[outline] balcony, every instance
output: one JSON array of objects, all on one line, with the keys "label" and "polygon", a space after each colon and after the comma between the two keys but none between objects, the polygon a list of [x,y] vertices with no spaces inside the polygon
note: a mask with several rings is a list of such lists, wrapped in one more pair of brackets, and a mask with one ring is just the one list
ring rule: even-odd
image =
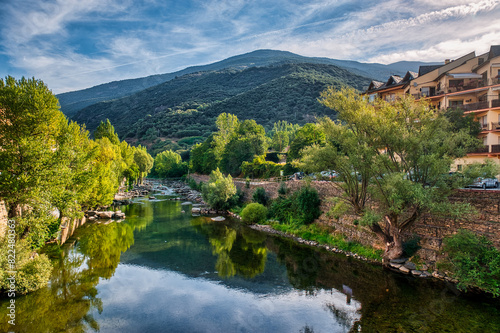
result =
[{"label": "balcony", "polygon": [[491,130],[495,131],[499,131],[500,129],[500,122],[491,122]]},{"label": "balcony", "polygon": [[491,153],[500,153],[500,144],[495,144],[497,145],[491,145]]},{"label": "balcony", "polygon": [[461,109],[465,112],[480,110],[489,108],[489,102],[487,101],[482,101],[480,102],[472,103],[456,106],[456,108],[460,108]]},{"label": "balcony", "polygon": [[470,152],[470,154],[479,154],[488,153],[489,151],[489,146],[487,145],[480,147],[476,149],[475,150]]},{"label": "balcony", "polygon": [[491,107],[493,108],[500,107],[500,99],[494,99],[496,100],[492,100],[491,103]]}]

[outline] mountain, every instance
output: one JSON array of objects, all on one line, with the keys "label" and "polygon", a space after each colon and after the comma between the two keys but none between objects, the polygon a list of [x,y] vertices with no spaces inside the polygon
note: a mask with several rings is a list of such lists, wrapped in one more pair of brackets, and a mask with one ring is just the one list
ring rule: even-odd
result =
[{"label": "mountain", "polygon": [[254,67],[262,67],[279,64],[290,63],[305,63],[334,65],[348,70],[355,74],[378,80],[385,81],[392,74],[404,75],[408,70],[417,71],[420,65],[435,64],[433,63],[409,62],[400,62],[388,65],[373,63],[362,63],[354,61],[338,60],[326,58],[306,57],[285,51],[269,50],[257,50],[252,52],[231,57],[221,61],[206,65],[189,67],[177,72],[112,82],[77,91],[64,93],[57,95],[61,105],[61,110],[70,118],[80,110],[87,106],[103,101],[111,100],[130,95],[181,76],[202,71],[216,71],[228,68],[243,69]]},{"label": "mountain", "polygon": [[140,142],[154,149],[167,147],[179,150],[185,142],[185,148],[197,140],[201,140],[215,130],[215,118],[222,112],[235,114],[240,119],[253,119],[258,123],[270,129],[275,121],[282,120],[302,124],[313,121],[316,116],[328,115],[334,119],[335,113],[321,104],[316,100],[327,86],[339,87],[346,85],[359,89],[369,84],[370,80],[333,65],[302,63],[285,63],[278,65],[240,69],[232,68],[213,71],[198,72],[184,75],[126,97],[91,105],[79,111],[72,119],[85,125],[92,132],[101,121],[109,118],[120,137],[132,142]]}]

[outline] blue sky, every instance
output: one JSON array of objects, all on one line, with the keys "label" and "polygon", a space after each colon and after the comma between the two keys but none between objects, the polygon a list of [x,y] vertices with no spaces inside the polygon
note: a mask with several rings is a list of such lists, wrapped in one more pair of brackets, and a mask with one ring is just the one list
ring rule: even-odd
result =
[{"label": "blue sky", "polygon": [[0,76],[33,76],[42,80],[56,93],[81,89],[112,81],[176,71],[189,66],[205,64],[258,49],[286,50],[305,56],[314,56],[370,62],[389,63],[403,60],[442,61],[446,58],[455,58],[472,51],[479,53],[487,52],[490,45],[500,44],[500,1],[484,0],[473,1],[445,0],[327,1],[251,0],[176,0],[0,0]]}]

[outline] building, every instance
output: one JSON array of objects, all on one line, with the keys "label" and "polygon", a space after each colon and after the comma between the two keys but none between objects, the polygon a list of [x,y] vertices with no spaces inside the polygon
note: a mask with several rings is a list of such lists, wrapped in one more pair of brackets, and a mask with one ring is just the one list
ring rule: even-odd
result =
[{"label": "building", "polygon": [[464,158],[457,160],[452,168],[459,169],[465,164],[476,162],[482,162],[486,159],[491,159],[500,165],[500,45],[491,46],[489,52],[476,56],[474,51],[455,60],[446,60],[443,65],[427,66],[421,66],[418,73],[408,72],[403,79],[398,76],[391,76],[385,84],[373,80],[365,94],[372,100],[376,98],[381,98],[387,101],[391,101],[404,94],[411,94],[416,100],[425,99],[438,110],[444,110],[448,108],[461,108],[465,114],[472,114],[482,127],[479,137],[483,142],[483,147],[474,152],[470,153]]}]

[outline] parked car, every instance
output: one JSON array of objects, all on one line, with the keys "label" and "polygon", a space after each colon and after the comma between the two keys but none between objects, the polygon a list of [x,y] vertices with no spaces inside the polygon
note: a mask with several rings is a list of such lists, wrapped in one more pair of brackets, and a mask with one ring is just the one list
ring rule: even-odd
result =
[{"label": "parked car", "polygon": [[495,178],[487,178],[479,177],[471,184],[467,186],[470,187],[477,187],[485,189],[488,188],[498,188],[499,186],[499,181]]},{"label": "parked car", "polygon": [[305,175],[304,172],[297,172],[292,175],[291,175],[289,179],[292,180],[297,179],[295,180],[300,180],[304,178]]},{"label": "parked car", "polygon": [[332,179],[336,178],[338,175],[337,171],[329,170],[327,171],[323,171],[320,173],[323,178],[327,178]]}]

